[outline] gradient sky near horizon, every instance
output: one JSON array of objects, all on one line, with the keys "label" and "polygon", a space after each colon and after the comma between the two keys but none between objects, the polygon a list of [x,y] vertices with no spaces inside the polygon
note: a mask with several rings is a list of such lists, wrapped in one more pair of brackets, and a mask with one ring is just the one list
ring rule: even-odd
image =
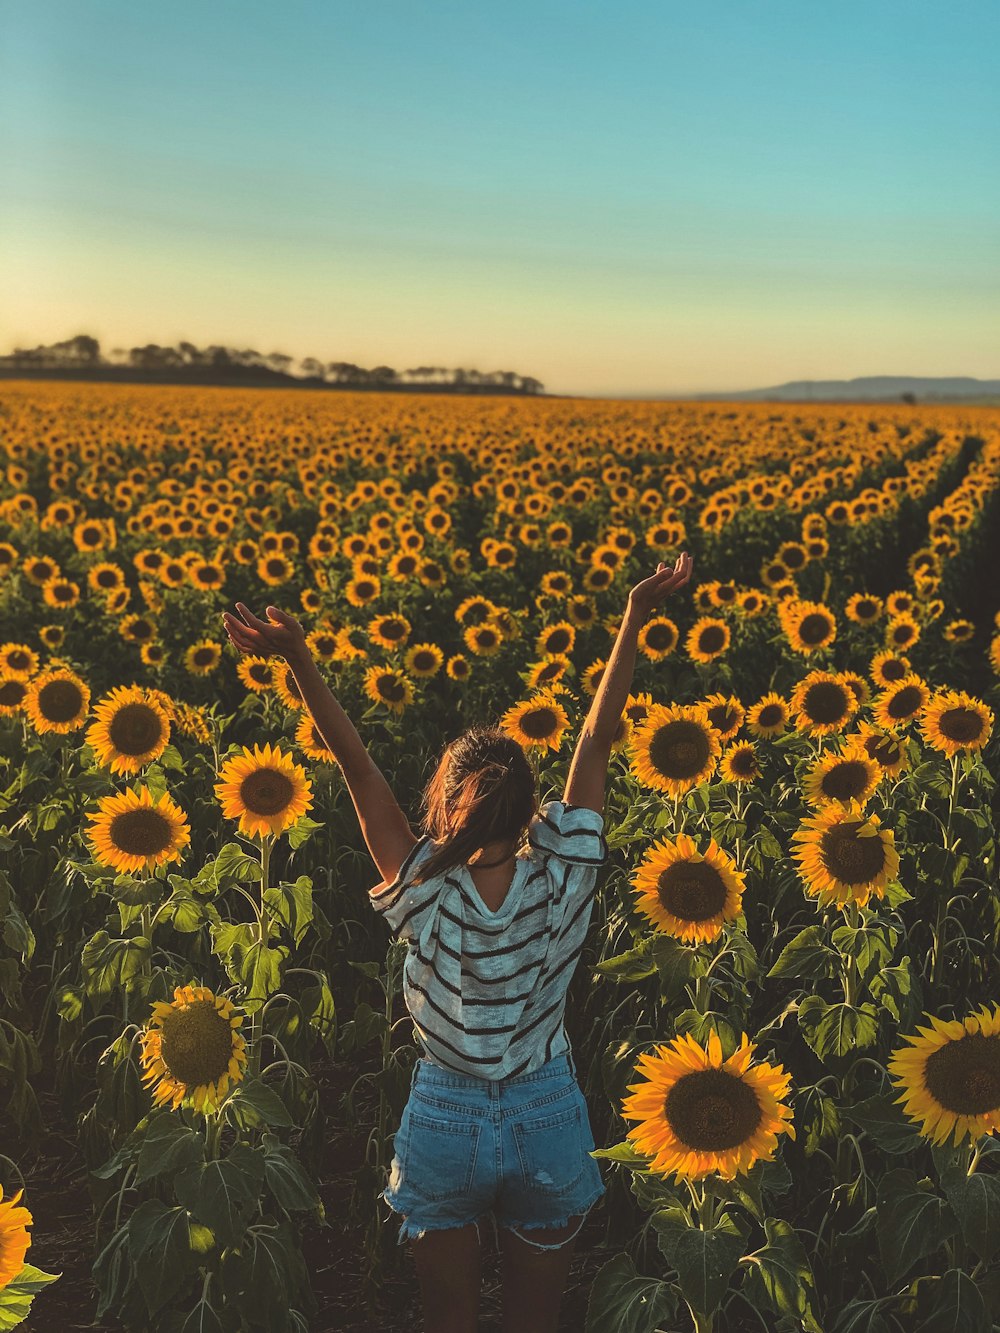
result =
[{"label": "gradient sky near horizon", "polygon": [[158,6],[115,0],[3,0],[0,64],[0,351],[91,333],[109,348],[186,340],[402,369],[425,364],[532,373],[552,392],[649,395],[764,386],[792,379],[891,374],[1000,376],[1000,4],[995,0],[703,0],[507,0],[502,6],[446,0],[284,0],[280,5],[184,0]]}]

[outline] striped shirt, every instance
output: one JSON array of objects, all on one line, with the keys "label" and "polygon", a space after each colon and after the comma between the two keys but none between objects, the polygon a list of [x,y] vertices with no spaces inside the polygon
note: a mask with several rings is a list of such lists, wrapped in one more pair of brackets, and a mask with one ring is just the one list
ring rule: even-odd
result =
[{"label": "striped shirt", "polygon": [[564,1026],[565,998],[589,928],[599,868],[608,856],[602,815],[588,808],[551,800],[542,806],[528,827],[529,852],[516,858],[512,883],[498,912],[491,912],[477,891],[468,866],[455,867],[420,884],[412,884],[412,872],[435,848],[427,835],[415,844],[392,883],[369,890],[372,906],[385,917],[395,936],[409,942],[403,970],[404,997],[421,1051],[430,1062],[469,1076],[496,1081],[532,1071],[571,1047]]}]

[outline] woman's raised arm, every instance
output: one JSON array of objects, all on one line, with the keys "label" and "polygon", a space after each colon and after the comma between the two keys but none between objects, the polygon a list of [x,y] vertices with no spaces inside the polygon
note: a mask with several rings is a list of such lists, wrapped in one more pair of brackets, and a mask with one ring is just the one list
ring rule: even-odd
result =
[{"label": "woman's raised arm", "polygon": [[654,574],[633,587],[613,648],[597,689],[572,759],[563,797],[564,803],[603,811],[606,778],[612,744],[627,700],[633,677],[639,632],[649,613],[673,592],[687,583],[692,569],[692,559],[686,552],[680,555],[673,568],[661,562]]},{"label": "woman's raised arm", "polygon": [[356,810],[368,848],[385,882],[391,882],[417,840],[385,777],[373,761],[358,732],[323,679],[309,651],[302,626],[294,617],[274,606],[267,606],[268,621],[259,620],[242,602],[235,603],[239,617],[227,612],[222,615],[230,641],[242,652],[282,656],[289,665],[316,728],[339,764]]}]

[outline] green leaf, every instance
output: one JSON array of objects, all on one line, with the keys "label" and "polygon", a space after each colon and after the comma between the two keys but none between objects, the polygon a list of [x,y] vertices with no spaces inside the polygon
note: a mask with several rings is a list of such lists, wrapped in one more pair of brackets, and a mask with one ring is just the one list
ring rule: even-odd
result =
[{"label": "green leaf", "polygon": [[186,1281],[190,1268],[187,1213],[184,1207],[169,1207],[159,1199],[148,1199],[139,1206],[128,1222],[128,1249],[136,1270],[138,1281],[150,1315],[155,1315]]},{"label": "green leaf", "polygon": [[842,1310],[830,1333],[889,1333],[889,1328],[880,1311],[884,1303],[877,1300],[871,1301],[854,1298]]},{"label": "green leaf", "polygon": [[212,904],[196,896],[188,885],[179,884],[161,910],[160,919],[170,921],[174,929],[180,933],[194,933],[206,924],[215,924],[219,922],[218,912]]},{"label": "green leaf", "polygon": [[178,1333],[224,1333],[224,1327],[214,1308],[207,1299],[207,1295],[203,1295],[197,1305],[193,1308],[179,1327]]},{"label": "green leaf", "polygon": [[261,864],[257,858],[248,854],[244,847],[238,842],[230,842],[224,845],[214,860],[204,867],[203,873],[207,873],[211,865],[211,877],[215,880],[217,888],[223,888],[234,882],[246,884],[258,882],[261,878]]},{"label": "green leaf", "polygon": [[956,1178],[943,1180],[943,1187],[948,1201],[958,1221],[963,1237],[970,1248],[988,1265],[1000,1249],[1000,1180],[995,1176],[974,1172],[971,1176],[964,1173]]},{"label": "green leaf", "polygon": [[175,1179],[174,1186],[176,1197],[198,1220],[213,1230],[224,1246],[238,1245],[259,1199],[264,1177],[264,1154],[238,1141],[225,1158],[203,1163],[190,1168]]},{"label": "green leaf", "polygon": [[264,896],[264,904],[271,912],[275,920],[287,929],[296,945],[301,943],[313,919],[312,880],[308,875],[301,875],[294,883],[283,882],[266,890]]},{"label": "green leaf", "polygon": [[604,1265],[598,1272],[592,1284],[587,1311],[585,1333],[655,1333],[675,1317],[676,1301],[670,1284],[638,1274],[630,1257],[623,1252]]},{"label": "green leaf", "polygon": [[810,994],[800,1003],[798,1011],[799,1026],[807,1043],[823,1061],[833,1056],[842,1057],[854,1050],[872,1045],[878,1037],[878,1025],[876,1011],[871,1004],[866,1003],[856,1007],[843,1003],[829,1004],[818,995]]},{"label": "green leaf", "polygon": [[204,1145],[201,1135],[194,1130],[186,1127],[170,1113],[159,1115],[152,1119],[145,1133],[139,1153],[136,1180],[139,1185],[162,1174],[174,1174],[203,1159]]},{"label": "green leaf", "polygon": [[918,1144],[918,1133],[916,1128],[902,1113],[891,1097],[876,1096],[864,1100],[851,1107],[842,1107],[842,1114],[856,1125],[884,1151],[893,1154],[904,1154],[913,1150]]},{"label": "green leaf", "polygon": [[283,945],[271,946],[264,940],[256,938],[256,927],[249,926],[250,936],[245,935],[242,927],[213,927],[213,934],[223,955],[227,973],[232,981],[244,987],[243,1007],[251,1012],[280,989],[283,966],[289,955],[289,949]]},{"label": "green leaf", "polygon": [[631,1141],[626,1140],[607,1148],[594,1150],[589,1153],[592,1157],[605,1159],[620,1163],[637,1170],[647,1170],[650,1159],[637,1151]]},{"label": "green leaf", "polygon": [[150,941],[143,936],[128,938],[111,938],[106,930],[99,930],[84,945],[81,956],[82,969],[87,993],[92,996],[106,996],[123,989],[128,990],[141,971],[150,951]]},{"label": "green leaf", "polygon": [[323,827],[322,822],[313,820],[307,815],[303,814],[286,832],[286,837],[289,847],[293,850],[300,848],[311,836],[314,831]]},{"label": "green leaf", "polygon": [[600,975],[608,977],[617,982],[634,982],[653,975],[657,969],[650,956],[652,943],[652,937],[647,937],[631,949],[597,963],[594,970]]},{"label": "green leaf", "polygon": [[908,1272],[917,1261],[937,1251],[956,1231],[954,1218],[943,1199],[929,1188],[920,1188],[914,1172],[900,1168],[887,1173],[879,1183],[877,1195],[878,1239],[883,1268],[889,1281],[894,1284]]},{"label": "green leaf", "polygon": [[891,927],[877,924],[858,927],[844,925],[834,929],[831,938],[833,944],[843,956],[855,958],[862,977],[866,978],[873,972],[887,965],[893,954],[899,932]]},{"label": "green leaf", "polygon": [[679,995],[690,978],[694,962],[695,951],[689,947],[681,944],[674,938],[662,932],[653,937],[651,947],[651,957],[659,976],[661,997],[669,1002]]},{"label": "green leaf", "polygon": [[764,1223],[767,1244],[742,1260],[751,1267],[745,1282],[751,1292],[758,1287],[777,1314],[794,1316],[805,1333],[823,1333],[814,1311],[815,1287],[813,1274],[804,1248],[792,1226],[784,1220],[767,1218]]},{"label": "green leaf", "polygon": [[819,926],[813,925],[803,929],[787,944],[767,974],[768,978],[785,977],[814,980],[832,975],[837,953],[826,943],[824,930]]},{"label": "green leaf", "polygon": [[316,1209],[320,1202],[315,1186],[306,1173],[299,1160],[287,1146],[282,1145],[274,1135],[264,1135],[264,1183],[281,1206],[290,1211],[302,1211]]},{"label": "green leaf", "polygon": [[725,1294],[734,1271],[744,1251],[744,1238],[739,1233],[717,1227],[711,1230],[688,1228],[683,1231],[678,1230],[666,1236],[661,1233],[661,1245],[669,1260],[677,1270],[682,1294],[693,1310],[703,1315],[710,1315],[718,1308]]},{"label": "green leaf", "polygon": [[259,1079],[249,1079],[237,1085],[228,1103],[238,1123],[246,1129],[262,1125],[281,1127],[291,1127],[294,1123],[283,1101],[277,1092]]},{"label": "green leaf", "polygon": [[317,1033],[331,1053],[337,1034],[337,1017],[335,1003],[328,981],[324,979],[321,984],[304,988],[300,996],[300,1006],[309,1024]]},{"label": "green leaf", "polygon": [[991,1321],[986,1311],[983,1295],[970,1277],[960,1269],[950,1269],[933,1286],[932,1305],[914,1333],[990,1333]]},{"label": "green leaf", "polygon": [[21,1324],[28,1317],[34,1297],[46,1286],[58,1279],[62,1274],[50,1274],[42,1271],[29,1264],[24,1264],[14,1278],[0,1290],[0,1333],[6,1333]]}]

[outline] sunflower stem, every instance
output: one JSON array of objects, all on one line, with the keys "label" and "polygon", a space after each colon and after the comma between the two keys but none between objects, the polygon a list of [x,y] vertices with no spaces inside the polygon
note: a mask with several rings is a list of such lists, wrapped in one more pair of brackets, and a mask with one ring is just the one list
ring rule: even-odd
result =
[{"label": "sunflower stem", "polygon": [[[949,905],[949,891],[942,887],[938,902],[932,949],[932,959],[930,983],[932,987],[936,986],[939,980],[943,955],[942,938]],[[945,851],[952,852],[952,826],[957,794],[958,776],[958,755],[951,755],[949,759],[951,770],[951,779],[947,821],[944,834]]]}]

